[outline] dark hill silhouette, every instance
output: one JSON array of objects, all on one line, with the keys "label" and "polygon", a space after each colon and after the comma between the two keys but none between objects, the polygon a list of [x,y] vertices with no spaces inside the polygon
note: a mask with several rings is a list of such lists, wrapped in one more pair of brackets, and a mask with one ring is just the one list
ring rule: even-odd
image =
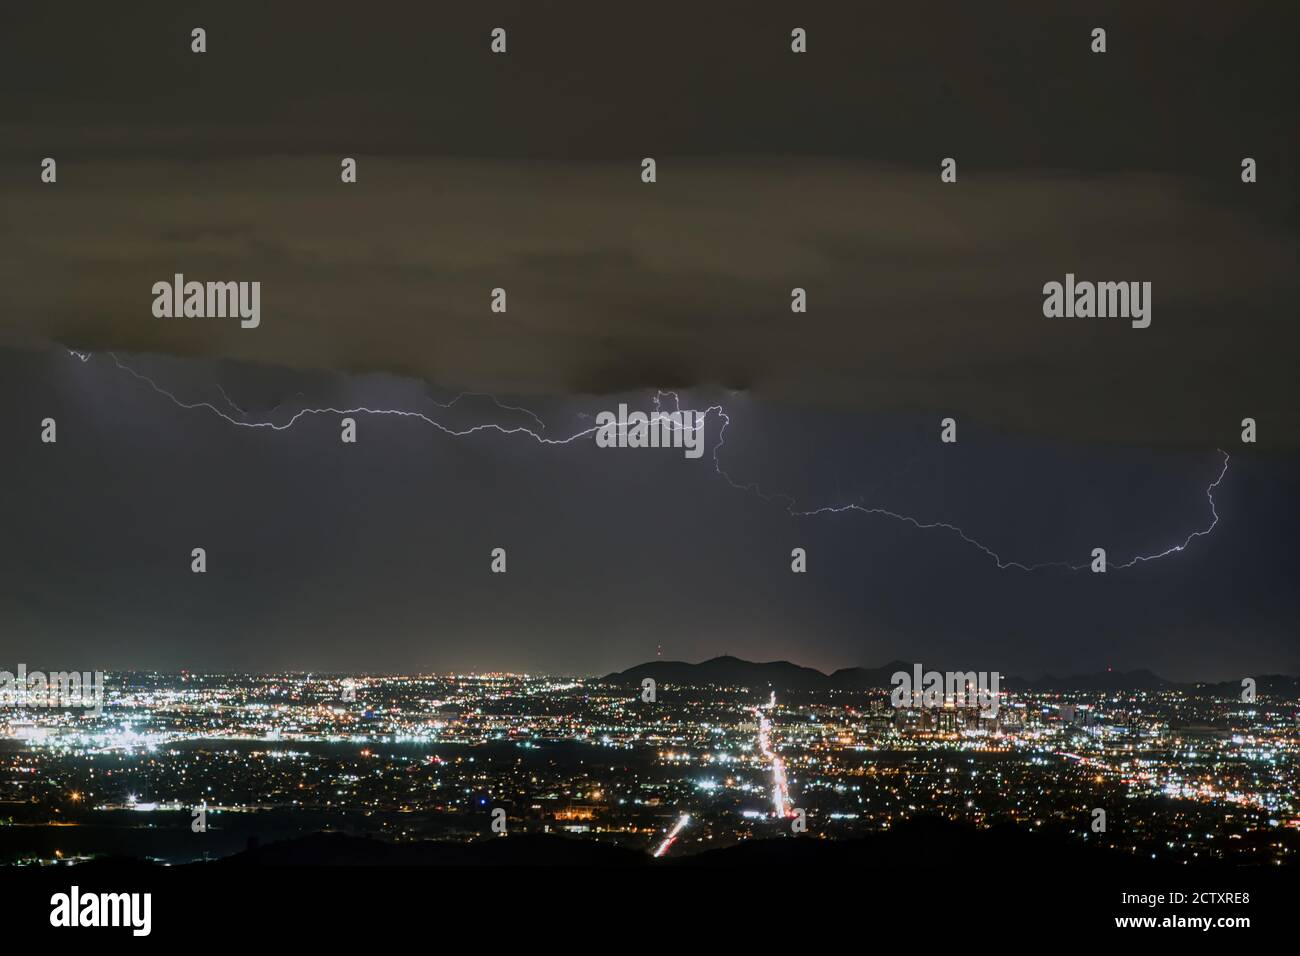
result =
[{"label": "dark hill silhouette", "polygon": [[770,687],[781,690],[817,690],[826,688],[828,677],[822,672],[785,661],[758,663],[746,661],[732,656],[721,656],[696,664],[679,661],[653,661],[602,678],[603,682],[618,684],[638,684],[646,677],[654,679],[657,684],[686,684],[698,686],[721,686],[763,689]]},{"label": "dark hill silhouette", "polygon": [[942,818],[922,816],[901,822],[889,830],[851,839],[823,840],[808,838],[755,840],[729,847],[681,857],[677,862],[684,866],[734,866],[807,865],[821,867],[885,868],[890,870],[943,868],[952,866],[953,861],[993,860],[999,868],[1068,867],[1084,869],[1134,865],[1133,859],[1110,852],[1086,847],[1062,833],[1031,833],[1012,824],[1002,824],[984,829]]},{"label": "dark hill silhouette", "polygon": [[[811,836],[756,839],[724,848],[678,853],[657,861],[645,849],[627,848],[591,840],[539,834],[523,834],[502,838],[484,837],[469,843],[437,842],[391,843],[381,839],[337,833],[319,833],[253,848],[218,860],[188,864],[185,868],[212,869],[294,866],[498,866],[665,867],[676,868],[781,866],[848,867],[859,869],[951,869],[954,860],[989,861],[997,868],[1018,871],[1060,868],[1078,870],[1144,867],[1147,863],[1119,853],[1082,846],[1073,835],[1060,831],[1030,833],[1010,824],[984,829],[935,817],[920,817],[899,822],[890,830],[852,839],[824,840]],[[77,863],[77,869],[123,871],[155,866],[121,857]]]},{"label": "dark hill silhouette", "polygon": [[[603,676],[598,682],[613,685],[638,685],[647,677],[659,683],[698,686],[741,687],[762,691],[769,688],[780,691],[861,691],[892,688],[892,676],[899,671],[912,672],[914,664],[898,660],[873,668],[842,668],[829,674],[785,661],[753,662],[730,656],[721,656],[695,664],[682,661],[653,661]],[[1000,679],[1000,688],[1011,691],[1022,690],[1069,692],[1156,692],[1175,689],[1190,693],[1237,697],[1241,691],[1240,682],[1200,683],[1178,683],[1163,678],[1144,668],[1131,671],[1107,671],[1071,676],[1048,675],[1032,680],[1003,674]],[[1284,675],[1262,675],[1257,678],[1257,692],[1289,698],[1300,697],[1300,679]],[[928,667],[924,669],[964,671],[979,669],[972,667]]]},{"label": "dark hill silhouette", "polygon": [[540,834],[529,834],[481,839],[468,843],[433,841],[394,843],[379,839],[335,833],[318,833],[312,835],[253,848],[205,865],[228,866],[296,866],[300,865],[399,866],[569,866],[609,867],[645,865],[649,860],[648,854],[596,841]]},{"label": "dark hill silhouette", "polygon": [[1046,690],[1066,692],[1107,692],[1136,691],[1155,692],[1179,688],[1179,684],[1163,679],[1146,668],[1130,671],[1103,671],[1090,674],[1064,676],[1046,675],[1036,680],[1028,681],[1021,678],[1010,677],[1002,680],[1002,686],[1009,690]]},{"label": "dark hill silhouette", "polygon": [[875,668],[854,667],[837,669],[827,677],[833,689],[852,691],[858,691],[882,688],[887,689],[892,688],[892,676],[899,671],[912,672],[913,664],[900,660],[896,660]]}]

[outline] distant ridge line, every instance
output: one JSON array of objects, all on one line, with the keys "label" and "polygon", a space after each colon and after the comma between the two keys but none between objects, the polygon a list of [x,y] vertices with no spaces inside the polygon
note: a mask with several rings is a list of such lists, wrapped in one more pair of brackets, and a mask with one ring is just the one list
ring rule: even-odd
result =
[{"label": "distant ridge line", "polygon": [[[647,677],[659,683],[711,686],[770,688],[791,691],[864,691],[892,688],[892,675],[902,670],[912,674],[914,663],[896,660],[874,668],[855,667],[841,668],[829,674],[787,661],[753,662],[725,654],[697,663],[655,660],[597,678],[597,683],[617,685],[638,684]],[[1000,688],[1011,691],[1040,691],[1087,692],[1180,690],[1193,693],[1239,695],[1241,682],[1178,682],[1167,680],[1147,669],[1108,671],[1070,676],[1045,675],[1033,680],[1002,674]],[[1300,678],[1284,675],[1255,675],[1258,692],[1295,697],[1300,690]],[[942,668],[926,665],[925,670],[990,670],[987,666]]]}]

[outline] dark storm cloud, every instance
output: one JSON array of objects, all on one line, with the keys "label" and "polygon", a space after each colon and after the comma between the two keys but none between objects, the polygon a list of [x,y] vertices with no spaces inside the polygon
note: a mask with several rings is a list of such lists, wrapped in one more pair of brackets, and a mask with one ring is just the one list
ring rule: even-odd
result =
[{"label": "dark storm cloud", "polygon": [[[1245,143],[1294,169],[1295,145],[1290,97],[1297,69],[1291,50],[1298,15],[1292,6],[1267,2],[1187,2],[1173,9],[1119,2],[1070,6],[1011,1],[990,9],[962,3],[869,6],[848,2],[659,2],[631,7],[598,2],[434,4],[382,0],[285,5],[158,1],[70,10],[34,5],[7,9],[1,77],[13,95],[5,111],[6,149],[58,148],[94,155],[200,158],[336,151],[474,157],[621,160],[651,152],[713,156],[827,155],[932,166],[941,155],[964,155],[973,168],[1183,171],[1217,175],[1222,159],[1236,162]],[[510,30],[509,55],[490,55],[487,32],[497,25]],[[791,27],[807,28],[811,52],[799,58],[788,51]],[[1088,49],[1090,29],[1109,29],[1109,53],[1095,57]],[[208,29],[209,53],[191,55],[188,32],[198,25]]]},{"label": "dark storm cloud", "polygon": [[[711,383],[786,399],[962,414],[1016,428],[1131,441],[1224,443],[1245,413],[1267,420],[1269,442],[1300,436],[1292,409],[1292,303],[1297,294],[1296,238],[1184,184],[1154,177],[994,176],[944,192],[932,174],[814,159],[663,165],[663,184],[640,186],[634,164],[533,164],[361,158],[361,182],[352,193],[332,182],[334,160],[324,156],[178,168],[139,163],[64,168],[57,193],[33,191],[11,200],[4,238],[12,252],[4,265],[13,310],[4,327],[7,343],[216,356],[283,366],[402,372],[458,388],[518,392],[604,391]],[[1069,271],[1082,277],[1150,280],[1154,286],[1152,328],[1137,331],[1121,320],[1044,319],[1040,285]],[[178,271],[194,279],[257,279],[263,288],[261,328],[244,331],[235,320],[153,318],[151,286]],[[509,313],[491,315],[488,292],[499,285],[509,292]],[[808,289],[810,313],[790,314],[789,289]]]},{"label": "dark storm cloud", "polygon": [[[303,367],[396,370],[455,387],[525,392],[610,391],[652,385],[718,384],[794,401],[947,412],[1030,431],[1141,442],[1224,443],[1247,413],[1266,420],[1269,443],[1300,440],[1291,379],[1296,345],[1295,129],[1292,110],[1294,13],[1275,7],[1180,6],[1177,16],[1112,7],[1085,16],[1024,8],[996,18],[963,6],[876,11],[844,6],[662,5],[631,12],[604,6],[509,4],[473,12],[413,5],[282,8],[147,4],[62,18],[38,9],[8,14],[3,156],[5,344],[122,348]],[[261,280],[265,319],[255,332],[208,320],[156,320],[148,313],[150,284],[179,270],[194,278]],[[1116,321],[1043,319],[1040,287],[1072,270],[1082,278],[1151,280],[1154,324],[1141,332]],[[47,154],[60,159],[59,185],[38,184],[35,162]],[[1110,29],[1110,53],[1091,56],[1086,35],[1096,22]],[[497,24],[510,29],[510,54],[488,54],[487,31]],[[807,57],[788,53],[789,28],[797,22],[811,32]],[[646,154],[660,160],[660,183],[642,186],[637,162]],[[360,183],[338,183],[340,156],[360,157]],[[1238,182],[1242,155],[1260,159],[1260,184]],[[958,157],[959,184],[939,184],[938,159]],[[788,312],[790,287],[809,289],[809,315]],[[210,53],[188,53],[189,28],[207,27]],[[487,312],[489,289],[509,290],[508,316]]]}]

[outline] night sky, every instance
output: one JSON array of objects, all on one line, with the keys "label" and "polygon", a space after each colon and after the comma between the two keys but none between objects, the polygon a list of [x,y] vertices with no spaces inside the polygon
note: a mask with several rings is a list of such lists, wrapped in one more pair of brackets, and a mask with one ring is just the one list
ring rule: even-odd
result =
[{"label": "night sky", "polygon": [[[1297,12],[1275,4],[1181,4],[1177,19],[1102,3],[1081,14],[943,4],[876,10],[845,4],[479,4],[472,10],[376,3],[289,8],[170,3],[65,12],[17,7],[2,14],[0,122],[0,440],[6,450],[0,512],[0,644],[5,667],[359,670],[504,669],[596,674],[652,658],[782,658],[825,669],[902,658],[1023,675],[1147,667],[1176,680],[1299,671],[1300,419],[1297,384]],[[539,415],[552,438],[574,433],[620,401],[648,410],[653,388],[677,388],[689,407],[724,406],[731,421],[715,467],[716,417],[700,461],[673,451],[541,446],[523,434],[449,437],[416,418],[360,415],[357,445],[340,443],[338,414],[306,415],[289,430],[239,428],[208,407],[183,409],[123,365],[189,403],[210,403],[238,421],[285,421],[302,407],[417,410],[452,427],[537,425],[528,414],[457,392],[488,392]],[[1212,522],[1206,490],[1223,469],[1222,448],[1232,459],[1214,495],[1219,523],[1177,555],[1106,573],[1006,569],[953,533],[857,513],[800,518],[738,483],[794,497],[797,511],[852,502],[953,525],[1009,561],[1085,563],[1098,545],[1117,563],[1174,546]],[[1041,286],[1070,272],[1086,279],[1151,281],[1153,323],[1043,317]],[[260,280],[263,323],[153,317],[151,286],[178,271],[195,280]],[[506,56],[488,52],[491,27],[510,31]],[[339,183],[341,157],[358,158],[358,183]],[[1092,27],[1108,28],[1108,53],[1088,52]],[[1242,417],[1259,420],[1259,444],[1240,443]],[[790,313],[791,287],[808,289],[809,313]],[[956,445],[938,442],[943,416],[959,420]],[[808,29],[808,54],[790,53],[791,27]],[[808,549],[808,573],[790,573],[790,548]],[[489,573],[492,548],[508,549],[508,574]],[[39,182],[42,157],[58,159],[58,183]],[[208,573],[190,573],[190,549],[207,548]],[[657,158],[658,183],[640,182],[641,157]],[[495,286],[509,290],[508,314],[488,310]],[[193,26],[207,28],[208,53],[189,52]],[[1240,182],[1243,156],[1259,161],[1259,182]],[[958,159],[958,182],[939,182],[944,156]],[[42,418],[58,420],[58,443],[41,444]]]}]

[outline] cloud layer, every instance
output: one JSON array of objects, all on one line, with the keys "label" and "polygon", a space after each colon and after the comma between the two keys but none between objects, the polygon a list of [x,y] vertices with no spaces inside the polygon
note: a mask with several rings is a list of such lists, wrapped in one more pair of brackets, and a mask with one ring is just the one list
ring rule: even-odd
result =
[{"label": "cloud layer", "polygon": [[[1264,418],[1270,442],[1300,437],[1292,407],[1298,245],[1294,233],[1259,222],[1249,203],[1231,204],[1172,178],[968,173],[946,187],[934,172],[809,158],[757,161],[660,161],[660,183],[643,185],[635,162],[617,164],[362,158],[356,186],[338,183],[336,157],[316,156],[184,165],[117,161],[63,165],[58,186],[10,191],[3,225],[10,306],[0,343],[191,354],[290,367],[397,371],[458,388],[516,393],[614,391],[640,387],[715,384],[791,401],[944,412],[1015,428],[1125,441],[1223,443],[1244,414]],[[1083,278],[1153,282],[1153,326],[1138,331],[1119,319],[1046,319],[1041,286],[1069,272]],[[262,327],[247,331],[230,319],[153,317],[151,285],[178,272],[199,280],[259,280],[262,284]],[[809,313],[790,312],[791,288],[807,289]],[[490,312],[490,292],[507,289],[508,313]]]},{"label": "cloud layer", "polygon": [[[368,3],[362,31],[351,3],[297,10],[149,2],[66,17],[38,6],[11,13],[0,79],[15,95],[0,118],[0,271],[6,294],[0,345],[123,349],[230,358],[276,366],[389,370],[467,389],[564,393],[697,384],[746,389],[775,400],[970,416],[997,426],[1076,438],[1215,446],[1234,440],[1242,417],[1259,418],[1263,445],[1300,442],[1294,374],[1298,244],[1293,90],[1300,73],[1290,44],[1300,12],[1271,5],[1184,4],[1177,18],[1120,5],[1088,17],[1027,4],[993,20],[967,5],[871,10],[837,2],[801,6],[810,52],[789,52],[793,12],[781,4],[663,4],[632,22],[599,4],[501,4],[482,11]],[[263,326],[151,317],[149,287],[173,275],[263,282]],[[1139,332],[1116,320],[1045,320],[1040,288],[1070,271],[1084,279],[1152,281],[1153,327]],[[659,183],[642,185],[638,165],[647,154],[659,160]],[[1104,21],[1110,52],[1089,53],[1090,29]],[[339,183],[341,157],[360,159],[359,183]],[[509,54],[489,53],[488,31],[508,28]],[[59,159],[57,185],[37,181],[43,156]],[[1259,160],[1259,183],[1240,183],[1241,157]],[[809,313],[790,314],[790,289],[807,288]],[[939,160],[958,159],[958,182],[939,183]],[[489,292],[507,289],[509,313],[489,313]],[[208,30],[208,53],[189,52],[192,27]]]}]

